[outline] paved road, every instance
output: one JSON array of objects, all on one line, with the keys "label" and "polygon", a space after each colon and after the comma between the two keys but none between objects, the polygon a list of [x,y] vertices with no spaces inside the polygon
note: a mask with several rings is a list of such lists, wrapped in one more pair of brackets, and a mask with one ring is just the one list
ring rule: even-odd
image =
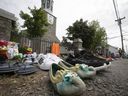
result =
[{"label": "paved road", "polygon": [[114,61],[113,61],[110,69],[108,69],[108,70],[97,73],[96,77],[91,80],[84,80],[87,86],[87,91],[82,95],[85,96],[128,96],[128,58],[127,60],[125,59],[119,59]]},{"label": "paved road", "polygon": [[[113,60],[111,68],[105,71],[99,72],[97,74],[93,79],[88,79],[84,80],[85,84],[86,84],[87,88],[85,91],[82,96],[128,96],[128,59],[119,59],[114,61]],[[54,90],[49,80],[48,71],[40,71],[36,73],[31,75],[24,76],[10,75],[0,75],[0,96],[59,96]]]}]

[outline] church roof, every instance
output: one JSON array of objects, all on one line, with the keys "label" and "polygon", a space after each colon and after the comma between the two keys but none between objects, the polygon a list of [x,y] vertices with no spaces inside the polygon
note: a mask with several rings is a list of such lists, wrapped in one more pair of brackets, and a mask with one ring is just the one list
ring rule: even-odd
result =
[{"label": "church roof", "polygon": [[58,36],[46,35],[45,36],[44,35],[42,39],[54,42],[56,42],[60,43],[60,40],[56,37]]}]

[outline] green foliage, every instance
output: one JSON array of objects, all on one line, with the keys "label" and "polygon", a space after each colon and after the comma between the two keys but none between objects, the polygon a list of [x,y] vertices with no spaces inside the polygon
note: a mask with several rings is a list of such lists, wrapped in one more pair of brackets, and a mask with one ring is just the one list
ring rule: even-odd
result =
[{"label": "green foliage", "polygon": [[22,58],[21,55],[17,55],[13,57],[13,60],[19,60],[19,62]]},{"label": "green foliage", "polygon": [[105,30],[104,27],[100,27],[100,25],[98,21],[93,21],[89,23],[90,28],[92,28],[94,30],[95,34],[93,38],[93,43],[91,45],[91,49],[94,50],[96,50],[94,49],[98,46],[105,47],[107,42],[107,35]]},{"label": "green foliage", "polygon": [[67,29],[68,33],[67,34],[69,39],[71,40],[79,38],[83,41],[83,47],[87,49],[89,49],[90,48],[93,41],[93,39],[94,35],[95,35],[93,30],[88,26],[88,21],[83,21],[83,19],[80,19],[80,21],[77,20],[74,24],[73,22],[73,25],[68,27]]},{"label": "green foliage", "polygon": [[19,49],[19,52],[24,54],[27,48],[25,47],[19,47],[18,51]]},{"label": "green foliage", "polygon": [[93,21],[88,23],[88,21],[83,21],[83,19],[78,20],[80,21],[77,20],[74,24],[73,22],[73,25],[68,27],[67,30],[68,31],[67,34],[68,35],[67,38],[71,40],[73,40],[79,38],[83,41],[83,46],[85,49],[94,50],[96,50],[94,49],[98,46],[105,46],[106,42],[106,32],[104,28],[102,26],[101,28],[98,21]]},{"label": "green foliage", "polygon": [[37,9],[35,6],[34,9],[28,8],[30,11],[30,16],[28,13],[24,13],[23,11],[20,12],[20,16],[23,20],[24,18],[24,25],[21,27],[26,28],[28,29],[24,30],[27,32],[27,36],[30,38],[37,37],[42,37],[43,36],[46,31],[47,33],[47,28],[48,24],[47,19],[47,15],[45,11],[43,10],[42,9],[42,8]]},{"label": "green foliage", "polygon": [[69,39],[63,36],[63,39],[61,43],[61,46],[63,46],[69,50],[70,50],[74,47],[72,43],[67,40]]},{"label": "green foliage", "polygon": [[18,22],[12,22],[12,26],[11,35],[10,41],[17,42],[18,42],[20,36],[19,33],[19,26]]}]

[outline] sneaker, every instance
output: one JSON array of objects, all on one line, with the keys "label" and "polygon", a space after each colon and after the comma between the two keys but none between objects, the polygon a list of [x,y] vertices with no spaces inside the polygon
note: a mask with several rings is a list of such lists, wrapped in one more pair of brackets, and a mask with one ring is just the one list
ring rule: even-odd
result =
[{"label": "sneaker", "polygon": [[55,54],[47,53],[46,55],[42,54],[41,54],[37,57],[38,63],[38,67],[43,70],[49,70],[51,65],[54,63],[57,64],[59,63],[61,59],[57,56]]}]

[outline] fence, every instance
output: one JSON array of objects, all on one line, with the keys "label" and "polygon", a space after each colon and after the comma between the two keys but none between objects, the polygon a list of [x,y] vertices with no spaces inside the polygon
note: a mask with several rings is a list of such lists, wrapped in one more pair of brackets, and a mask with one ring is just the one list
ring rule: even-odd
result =
[{"label": "fence", "polygon": [[31,40],[25,37],[21,37],[19,44],[20,42],[20,46],[25,46],[26,45],[32,48],[33,50],[33,52],[42,53],[46,53],[50,52],[51,46],[51,45],[53,42],[49,40],[44,40],[43,38],[39,38],[41,37],[31,39]]}]

